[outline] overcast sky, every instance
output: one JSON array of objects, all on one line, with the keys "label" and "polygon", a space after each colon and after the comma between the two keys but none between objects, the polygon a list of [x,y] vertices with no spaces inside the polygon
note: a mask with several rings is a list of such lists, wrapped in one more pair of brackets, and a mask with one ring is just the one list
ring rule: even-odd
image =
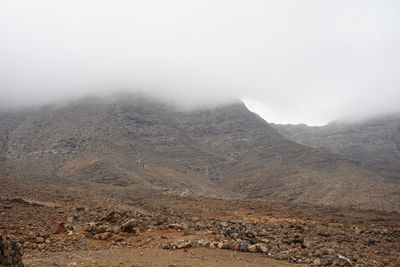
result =
[{"label": "overcast sky", "polygon": [[11,107],[44,103],[83,96],[89,93],[109,93],[125,90],[145,92],[188,106],[218,103],[240,98],[269,122],[323,124],[340,117],[358,118],[376,114],[400,111],[400,1],[336,0],[327,1],[315,0],[240,1],[228,0],[170,1],[166,0],[120,1],[72,1],[39,1],[0,0],[0,107]]}]

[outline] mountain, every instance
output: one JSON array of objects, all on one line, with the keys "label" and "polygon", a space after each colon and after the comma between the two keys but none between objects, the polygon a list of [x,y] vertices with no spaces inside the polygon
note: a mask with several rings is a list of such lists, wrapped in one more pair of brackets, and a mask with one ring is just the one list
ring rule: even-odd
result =
[{"label": "mountain", "polygon": [[376,169],[394,174],[400,174],[400,114],[395,115],[385,116],[371,119],[357,123],[350,123],[336,122],[320,127],[311,127],[304,125],[273,125],[276,130],[286,137],[299,143],[333,153],[342,155],[348,159],[358,161],[365,165]]},{"label": "mountain", "polygon": [[0,143],[1,171],[9,176],[28,180],[89,186],[101,185],[108,190],[122,190],[128,194],[133,194],[135,190],[148,190],[165,194],[181,194],[260,198],[279,201],[301,202],[381,210],[400,210],[400,186],[397,180],[339,156],[302,145],[285,138],[259,116],[249,111],[243,103],[235,103],[211,109],[184,111],[165,104],[131,95],[106,98],[92,98],[61,106],[50,106],[15,112],[2,113],[0,117],[1,139]]}]

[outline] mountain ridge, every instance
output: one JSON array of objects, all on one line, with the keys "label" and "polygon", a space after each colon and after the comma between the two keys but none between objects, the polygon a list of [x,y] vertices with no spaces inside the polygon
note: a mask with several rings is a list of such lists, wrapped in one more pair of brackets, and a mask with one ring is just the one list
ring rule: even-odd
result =
[{"label": "mountain ridge", "polygon": [[60,107],[47,107],[27,112],[6,113],[0,116],[2,136],[2,163],[9,175],[27,179],[60,180],[86,184],[99,183],[112,187],[143,188],[171,194],[199,194],[213,196],[225,195],[267,199],[277,201],[289,201],[372,209],[399,210],[399,184],[389,177],[365,168],[360,163],[348,161],[342,157],[305,146],[289,140],[281,135],[269,124],[259,116],[249,111],[243,103],[235,103],[212,109],[206,109],[187,112],[153,101],[124,96],[111,101],[103,98],[82,101]]},{"label": "mountain ridge", "polygon": [[296,142],[325,151],[341,155],[348,159],[358,161],[369,167],[396,175],[400,175],[400,114],[393,114],[374,118],[354,123],[334,122],[324,126],[287,125],[272,124],[274,128],[284,136]]}]

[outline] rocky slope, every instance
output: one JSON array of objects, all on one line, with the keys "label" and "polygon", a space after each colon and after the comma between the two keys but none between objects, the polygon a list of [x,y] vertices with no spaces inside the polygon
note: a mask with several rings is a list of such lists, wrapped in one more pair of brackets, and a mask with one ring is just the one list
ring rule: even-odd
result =
[{"label": "rocky slope", "polygon": [[388,116],[380,117],[357,123],[348,123],[334,122],[322,127],[311,127],[304,125],[273,125],[276,130],[286,137],[299,143],[326,151],[342,155],[349,159],[358,161],[366,165],[382,171],[389,172],[393,174],[400,174],[400,114]]},{"label": "rocky slope", "polygon": [[25,111],[0,114],[1,146],[1,172],[8,176],[51,183],[63,183],[67,185],[83,185],[104,184],[110,192],[116,187],[124,187],[126,194],[132,194],[137,190],[151,190],[165,194],[217,196],[240,196],[283,201],[291,201],[385,210],[400,210],[399,182],[367,168],[356,162],[350,162],[338,156],[320,151],[288,140],[257,115],[249,111],[242,102],[208,110],[184,112],[163,104],[129,95],[105,99],[87,99],[70,105],[46,107]]}]

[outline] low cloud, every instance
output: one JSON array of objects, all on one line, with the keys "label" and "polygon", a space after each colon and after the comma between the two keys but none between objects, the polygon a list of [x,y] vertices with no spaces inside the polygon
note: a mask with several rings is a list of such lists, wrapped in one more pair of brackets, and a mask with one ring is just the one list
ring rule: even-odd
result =
[{"label": "low cloud", "polygon": [[108,94],[123,91],[144,93],[188,107],[216,104],[243,98],[269,121],[297,123],[322,124],[339,117],[359,118],[390,112],[400,112],[400,81],[397,76],[400,65],[400,5],[397,1],[226,1],[1,1],[0,6],[0,107],[5,108],[44,104],[56,101],[79,98],[88,94]]}]

